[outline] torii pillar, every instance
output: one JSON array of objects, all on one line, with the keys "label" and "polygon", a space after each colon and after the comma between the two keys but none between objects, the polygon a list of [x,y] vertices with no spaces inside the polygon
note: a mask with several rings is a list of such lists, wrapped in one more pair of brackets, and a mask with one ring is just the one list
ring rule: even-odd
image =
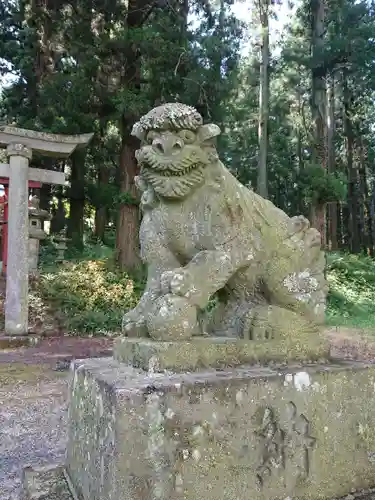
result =
[{"label": "torii pillar", "polygon": [[61,184],[66,182],[64,173],[28,167],[33,151],[45,155],[63,158],[69,156],[76,148],[85,147],[92,138],[93,134],[70,136],[43,133],[12,127],[2,127],[0,131],[0,146],[6,147],[9,164],[0,164],[0,177],[9,177],[9,186],[8,245],[5,310],[5,334],[10,335],[28,335],[28,277],[29,273],[28,250],[29,231],[28,210],[28,186],[29,180],[50,184]]}]

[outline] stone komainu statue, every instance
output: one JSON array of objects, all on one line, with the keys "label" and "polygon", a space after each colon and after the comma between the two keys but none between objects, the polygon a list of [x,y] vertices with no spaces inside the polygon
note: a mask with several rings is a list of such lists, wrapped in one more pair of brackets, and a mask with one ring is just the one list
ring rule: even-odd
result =
[{"label": "stone komainu statue", "polygon": [[[140,232],[141,255],[148,268],[148,277],[145,292],[136,308],[126,313],[123,319],[123,333],[127,336],[147,336],[161,340],[182,340],[206,332],[213,335],[251,339],[270,339],[289,334],[291,330],[311,329],[313,334],[324,319],[327,288],[324,276],[325,257],[321,249],[320,235],[302,215],[291,218],[271,203],[243,186],[224,166],[218,158],[215,141],[221,130],[214,124],[204,124],[201,115],[192,107],[178,103],[170,103],[155,108],[135,123],[132,134],[142,141],[136,157],[141,169],[136,182],[142,193],[141,204],[143,215]],[[208,308],[211,297],[216,297],[215,307]]]}]

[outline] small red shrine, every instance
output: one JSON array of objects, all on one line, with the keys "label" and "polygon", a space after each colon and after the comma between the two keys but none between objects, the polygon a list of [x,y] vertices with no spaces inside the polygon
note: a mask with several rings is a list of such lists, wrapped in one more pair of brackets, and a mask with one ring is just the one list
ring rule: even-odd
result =
[{"label": "small red shrine", "polygon": [[[1,247],[0,252],[1,250],[2,270],[2,274],[5,275],[7,267],[7,260],[8,238],[8,229],[7,225],[8,221],[8,200],[9,182],[9,178],[4,178],[0,177],[0,185],[4,185],[4,195],[0,197],[0,215]],[[29,181],[28,185],[29,189],[41,188],[42,183],[34,181]]]}]

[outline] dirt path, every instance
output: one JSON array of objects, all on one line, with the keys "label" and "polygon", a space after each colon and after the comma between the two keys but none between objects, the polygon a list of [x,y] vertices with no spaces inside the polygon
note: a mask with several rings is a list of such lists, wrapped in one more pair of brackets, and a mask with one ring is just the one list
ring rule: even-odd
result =
[{"label": "dirt path", "polygon": [[375,361],[375,330],[356,329],[344,327],[332,328],[326,328],[325,332],[331,343],[331,355],[336,358],[353,359],[367,361]]},{"label": "dirt path", "polygon": [[[67,379],[67,370],[70,359],[111,355],[112,341],[106,339],[52,338],[44,340],[36,347],[4,351],[0,351],[0,500],[18,500],[18,492],[23,466],[28,465],[37,465],[59,461],[63,462],[66,442],[67,398],[68,394]],[[372,332],[367,336],[365,331],[339,328],[326,329],[332,344],[332,352],[335,357],[371,360],[375,360],[375,336]]]},{"label": "dirt path", "polygon": [[67,337],[54,337],[43,339],[36,347],[26,347],[15,349],[10,349],[0,350],[0,365],[3,363],[44,364],[52,368],[65,362],[68,366],[71,360],[90,357],[103,357],[111,355],[113,341],[108,338],[89,338]]},{"label": "dirt path", "polygon": [[2,364],[0,370],[0,500],[18,500],[18,490],[20,483],[22,470],[25,465],[35,465],[63,459],[66,442],[67,388],[66,373],[61,373],[48,370],[45,366],[21,365],[10,365]]},{"label": "dirt path", "polygon": [[66,446],[66,428],[68,388],[67,378],[70,359],[111,355],[112,342],[108,339],[53,338],[44,340],[36,347],[11,350],[0,350],[0,500],[18,500],[19,488],[23,466],[29,465],[40,465],[63,460]]}]

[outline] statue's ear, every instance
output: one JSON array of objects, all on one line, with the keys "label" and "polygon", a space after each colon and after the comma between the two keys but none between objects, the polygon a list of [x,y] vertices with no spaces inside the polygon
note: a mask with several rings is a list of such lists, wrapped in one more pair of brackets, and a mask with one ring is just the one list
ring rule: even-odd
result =
[{"label": "statue's ear", "polygon": [[134,124],[131,133],[131,135],[137,138],[142,142],[144,141],[145,137],[145,133],[144,129],[140,126],[138,122]]},{"label": "statue's ear", "polygon": [[200,127],[198,131],[198,137],[200,141],[200,142],[204,142],[214,138],[218,136],[221,132],[220,127],[215,124],[205,124]]}]

